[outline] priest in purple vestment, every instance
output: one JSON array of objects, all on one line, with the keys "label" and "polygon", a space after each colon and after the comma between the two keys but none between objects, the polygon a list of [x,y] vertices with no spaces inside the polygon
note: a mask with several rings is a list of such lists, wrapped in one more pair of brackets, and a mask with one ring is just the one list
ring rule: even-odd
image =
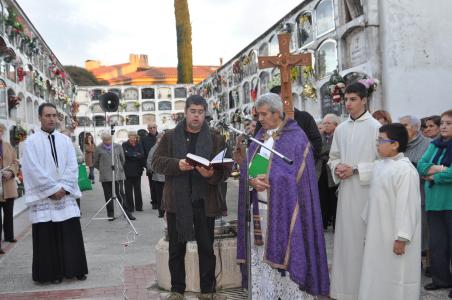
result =
[{"label": "priest in purple vestment", "polygon": [[294,120],[284,117],[282,102],[278,94],[268,93],[260,96],[256,103],[256,107],[262,127],[255,137],[266,145],[293,160],[293,164],[289,165],[279,157],[253,142],[249,145],[248,164],[258,155],[268,159],[267,171],[250,179],[246,175],[247,165],[243,159],[244,149],[237,149],[236,158],[241,165],[238,212],[238,237],[237,260],[241,264],[243,286],[247,284],[245,232],[245,193],[249,192],[245,190],[246,179],[250,182],[250,198],[252,205],[254,230],[252,244],[252,276],[253,298],[266,299],[301,299],[310,295],[329,295],[329,280],[326,251],[318,192],[317,179],[312,149],[306,135]]}]

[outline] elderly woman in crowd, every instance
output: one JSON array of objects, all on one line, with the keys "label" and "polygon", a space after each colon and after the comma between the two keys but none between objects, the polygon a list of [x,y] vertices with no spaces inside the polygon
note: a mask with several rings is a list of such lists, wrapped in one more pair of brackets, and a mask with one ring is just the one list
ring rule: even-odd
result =
[{"label": "elderly woman in crowd", "polygon": [[4,237],[5,241],[13,243],[16,242],[13,230],[13,214],[14,200],[18,195],[16,182],[14,178],[16,173],[18,172],[18,164],[16,152],[12,146],[7,142],[3,140],[3,135],[7,128],[0,122],[0,151],[1,155],[0,160],[1,178],[0,187],[0,207],[3,211],[3,223],[2,220],[2,215],[0,210],[0,254],[4,254],[4,252],[1,248],[1,240],[2,230],[4,233]]},{"label": "elderly woman in crowd", "polygon": [[383,125],[391,124],[392,123],[392,119],[390,113],[384,110],[377,110],[372,114],[373,118],[374,118],[380,122]]},{"label": "elderly woman in crowd", "polygon": [[425,118],[425,124],[424,135],[429,138],[433,139],[440,138],[440,127],[441,117],[436,115],[435,115]]},{"label": "elderly woman in crowd", "polygon": [[96,147],[93,140],[93,136],[91,134],[87,134],[85,138],[84,144],[85,162],[87,167],[89,167],[89,178],[93,184],[95,179],[94,174],[93,156]]},{"label": "elderly woman in crowd", "polygon": [[[99,181],[101,182],[104,193],[105,201],[108,201],[112,196],[112,184],[113,180],[112,167],[112,150],[113,146],[112,142],[112,138],[110,134],[105,132],[101,135],[102,143],[96,147],[93,157],[93,166],[99,170]],[[122,204],[130,220],[136,220],[131,214],[129,208],[124,200],[123,182],[125,177],[123,166],[125,159],[122,147],[118,144],[114,144],[115,184],[115,189],[118,199]],[[107,206],[107,215],[110,221],[115,220],[114,211],[114,201],[110,201]]]},{"label": "elderly woman in crowd", "polygon": [[138,142],[138,137],[136,131],[129,131],[128,136],[128,140],[122,144],[125,156],[124,169],[126,179],[125,183],[125,187],[126,199],[131,210],[143,211],[143,206],[141,190],[141,178],[145,164],[146,160],[144,156],[144,151],[142,147]]},{"label": "elderly woman in crowd", "polygon": [[337,187],[332,177],[331,170],[327,165],[335,128],[340,124],[340,117],[334,114],[326,114],[322,122],[323,127],[322,140],[322,149],[320,158],[317,163],[317,168],[319,168],[320,175],[318,184],[319,186],[319,194],[321,206],[323,223],[324,229],[327,229],[328,225],[332,224],[335,229],[335,221],[337,202],[337,198],[336,193]]},{"label": "elderly woman in crowd", "polygon": [[159,144],[164,133],[159,133],[157,136],[156,144],[152,147],[150,151],[147,159],[146,166],[148,170],[148,173],[152,173],[152,185],[153,189],[151,191],[152,194],[151,197],[155,202],[155,204],[158,208],[159,212],[159,218],[164,218],[164,211],[162,206],[162,202],[163,192],[165,181],[165,175],[155,172],[152,167],[152,160],[155,152]]},{"label": "elderly woman in crowd", "polygon": [[[429,228],[429,244],[431,264],[430,269],[432,277],[432,283],[428,284],[424,287],[427,290],[434,290],[448,288],[452,288],[452,274],[450,268],[452,257],[452,253],[450,245],[452,244],[452,201],[451,201],[452,189],[452,110],[448,110],[441,115],[440,130],[440,137],[434,140],[420,160],[417,167],[419,172],[426,181],[424,186],[426,199],[426,206]],[[452,296],[452,290],[449,294],[450,299]]]},{"label": "elderly woman in crowd", "polygon": [[[404,125],[407,130],[408,134],[408,143],[407,148],[404,154],[412,162],[415,167],[418,163],[422,156],[430,145],[431,139],[421,134],[421,120],[413,115],[402,116],[399,120],[401,124]],[[421,178],[421,183],[420,187],[421,193],[422,217],[422,249],[424,256],[429,257],[427,254],[428,248],[428,237],[427,214],[425,210],[425,192],[423,186],[423,181]],[[429,275],[428,260],[427,258],[426,275]]]}]

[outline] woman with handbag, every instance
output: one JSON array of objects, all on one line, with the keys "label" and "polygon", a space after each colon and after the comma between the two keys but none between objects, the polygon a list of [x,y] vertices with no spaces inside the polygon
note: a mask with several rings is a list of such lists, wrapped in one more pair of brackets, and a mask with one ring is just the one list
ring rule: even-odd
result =
[{"label": "woman with handbag", "polygon": [[[17,185],[14,178],[16,173],[18,172],[18,164],[16,152],[12,146],[7,142],[3,140],[3,135],[7,128],[0,122],[0,169],[1,169],[0,207],[3,211],[3,221],[0,211],[0,244],[1,240],[2,230],[4,233],[5,241],[12,243],[16,242],[13,230],[13,217],[14,199],[18,196]],[[1,248],[1,243],[0,245],[0,254],[4,254],[4,252]]]}]

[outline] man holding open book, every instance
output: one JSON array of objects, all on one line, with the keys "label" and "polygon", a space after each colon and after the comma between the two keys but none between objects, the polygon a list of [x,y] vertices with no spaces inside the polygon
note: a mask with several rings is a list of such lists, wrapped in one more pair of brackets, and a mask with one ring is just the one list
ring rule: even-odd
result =
[{"label": "man holding open book", "polygon": [[[176,300],[183,299],[185,288],[185,254],[187,241],[196,239],[198,247],[201,299],[221,299],[215,292],[215,273],[216,259],[213,248],[215,217],[225,215],[227,210],[225,200],[219,197],[219,185],[227,179],[230,171],[226,164],[217,163],[215,168],[210,165],[219,159],[215,156],[226,148],[224,138],[217,132],[209,127],[205,119],[207,108],[207,101],[199,95],[194,95],[187,98],[185,108],[185,118],[173,129],[166,132],[157,148],[152,161],[152,167],[154,171],[165,175],[166,180],[163,195],[163,205],[167,215],[169,243],[169,266],[171,277],[171,294],[168,299]],[[205,159],[204,166],[199,161],[198,157]],[[191,154],[191,159],[187,159],[187,154]]]}]

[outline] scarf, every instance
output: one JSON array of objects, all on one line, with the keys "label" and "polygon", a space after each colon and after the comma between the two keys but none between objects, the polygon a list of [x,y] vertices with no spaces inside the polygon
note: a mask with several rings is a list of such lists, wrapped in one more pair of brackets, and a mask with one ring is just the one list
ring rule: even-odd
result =
[{"label": "scarf", "polygon": [[[192,185],[189,184],[189,172],[184,172],[180,175],[174,177],[172,189],[174,193],[174,199],[176,207],[176,230],[178,234],[178,238],[179,242],[186,242],[194,239],[193,209],[192,204],[193,200],[206,199],[208,188],[207,180],[194,170],[192,174]],[[187,152],[187,144],[185,135],[186,121],[184,118],[176,127],[172,139],[172,156],[179,159],[185,159]],[[212,158],[213,146],[213,142],[210,133],[210,129],[205,121],[197,138],[196,145],[196,150],[194,154],[210,160]]]},{"label": "scarf", "polygon": [[405,152],[405,156],[408,157],[413,164],[417,164],[427,149],[431,142],[431,139],[428,138],[423,136],[422,134],[418,133],[416,137],[412,140],[408,142],[407,148]]},{"label": "scarf", "polygon": [[[445,141],[444,141],[441,137],[431,142],[438,148],[438,150],[435,156],[432,161],[433,164],[438,165],[443,165],[447,167],[451,167],[452,157],[452,139]],[[444,153],[444,155],[440,163],[439,160],[443,153]]]},{"label": "scarf", "polygon": [[111,152],[112,148],[112,144],[102,144],[102,148],[108,152]]}]

